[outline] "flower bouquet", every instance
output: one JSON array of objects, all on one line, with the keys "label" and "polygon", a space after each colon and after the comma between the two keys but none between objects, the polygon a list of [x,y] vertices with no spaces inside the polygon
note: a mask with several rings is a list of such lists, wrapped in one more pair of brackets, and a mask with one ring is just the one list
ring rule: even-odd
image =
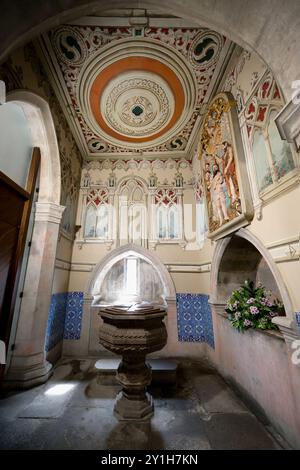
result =
[{"label": "flower bouquet", "polygon": [[255,286],[253,281],[246,280],[244,284],[238,289],[233,291],[230,298],[228,300],[225,308],[232,326],[240,331],[251,328],[266,330],[276,330],[278,329],[277,325],[273,324],[272,320],[275,316],[284,314],[284,308],[282,303],[277,299],[271,300],[272,293],[266,291],[265,287],[261,285]]}]

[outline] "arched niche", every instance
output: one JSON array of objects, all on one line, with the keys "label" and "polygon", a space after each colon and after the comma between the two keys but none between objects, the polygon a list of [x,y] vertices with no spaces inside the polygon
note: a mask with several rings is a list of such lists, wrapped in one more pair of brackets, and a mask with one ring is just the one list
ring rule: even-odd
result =
[{"label": "arched niche", "polygon": [[[271,423],[281,429],[282,435],[286,437],[292,442],[299,440],[299,367],[292,360],[293,349],[292,344],[298,337],[293,328],[293,313],[290,297],[277,266],[265,246],[248,229],[241,229],[236,233],[217,242],[212,262],[210,303],[212,307],[215,338],[214,362],[221,374],[243,392],[247,391],[248,400],[255,406],[259,406]],[[284,304],[286,316],[279,316],[272,319],[279,328],[281,333],[250,329],[242,334],[237,332],[230,324],[225,315],[225,303],[233,289],[237,288],[247,277],[255,281],[261,281],[274,292],[275,296],[281,298]]]},{"label": "arched niche", "polygon": [[128,256],[134,256],[146,262],[157,275],[160,282],[160,288],[168,308],[168,316],[166,320],[168,332],[170,336],[169,325],[169,317],[176,318],[176,291],[171,277],[167,269],[157,256],[142,247],[133,244],[129,244],[116,249],[108,254],[101,262],[97,264],[92,273],[89,281],[86,287],[85,292],[82,332],[81,347],[82,354],[97,354],[103,351],[103,347],[99,344],[98,333],[102,321],[98,314],[99,307],[97,305],[98,301],[97,296],[106,277],[109,273],[111,269]]},{"label": "arched niche", "polygon": [[[148,186],[146,181],[144,178],[134,175],[135,176],[130,175],[132,176],[125,176],[121,178],[120,179],[117,186],[116,191],[118,195],[121,195],[124,187],[129,184],[131,183],[135,183],[135,188],[132,187],[133,192],[139,187],[143,194],[147,194],[148,192]],[[134,196],[133,199],[134,201]]]},{"label": "arched niche", "polygon": [[243,284],[246,279],[252,280],[256,283],[261,282],[267,289],[272,291],[273,295],[281,300],[284,305],[286,316],[292,318],[293,314],[292,305],[289,294],[281,275],[274,261],[265,246],[247,229],[241,229],[233,235],[218,241],[214,253],[212,262],[211,279],[211,290],[210,303],[213,305],[218,305],[224,310],[223,306],[227,301],[233,290],[238,288]]},{"label": "arched niche", "polygon": [[22,300],[19,312],[15,312],[18,318],[16,329],[12,334],[11,340],[15,345],[5,378],[6,386],[10,387],[27,388],[46,381],[51,373],[52,365],[46,360],[45,341],[49,311],[51,301],[52,287],[59,230],[60,223],[64,209],[60,204],[61,184],[60,157],[53,119],[48,103],[40,96],[32,92],[24,90],[17,90],[7,95],[7,101],[15,103],[22,108],[27,120],[31,135],[32,145],[40,148],[41,158],[38,201],[35,203],[31,244],[24,283]]},{"label": "arched niche", "polygon": [[118,237],[120,246],[125,246],[128,244],[135,244],[146,248],[148,239],[147,209],[148,205],[148,189],[146,181],[140,177],[131,175],[121,178],[117,186],[116,193],[118,197]]},{"label": "arched niche", "polygon": [[101,286],[109,272],[118,262],[130,256],[134,256],[144,261],[151,266],[161,283],[163,296],[166,301],[175,299],[176,295],[174,284],[168,271],[164,265],[157,256],[143,248],[133,244],[129,244],[119,248],[108,254],[101,262],[97,264],[93,272],[89,283],[87,287],[87,293],[96,301],[91,303],[97,306],[97,301],[94,297],[98,295],[101,290]]}]

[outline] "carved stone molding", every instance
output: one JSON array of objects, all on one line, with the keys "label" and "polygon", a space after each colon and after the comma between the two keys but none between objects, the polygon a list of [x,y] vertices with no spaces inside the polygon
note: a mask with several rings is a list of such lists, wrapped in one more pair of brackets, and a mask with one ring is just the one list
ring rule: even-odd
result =
[{"label": "carved stone molding", "polygon": [[57,223],[55,224],[60,224],[63,212],[64,212],[65,208],[65,207],[57,204],[45,202],[37,202],[35,208],[35,221],[48,222]]},{"label": "carved stone molding", "polygon": [[299,334],[296,327],[295,323],[291,318],[283,317],[279,317],[279,316],[272,319],[272,322],[278,326],[280,331],[283,335],[286,343],[289,344],[298,339],[299,339]]},{"label": "carved stone molding", "polygon": [[275,120],[280,134],[282,139],[287,140],[287,141],[296,145],[297,150],[300,150],[300,98],[289,101],[291,102],[287,103],[277,116]]}]

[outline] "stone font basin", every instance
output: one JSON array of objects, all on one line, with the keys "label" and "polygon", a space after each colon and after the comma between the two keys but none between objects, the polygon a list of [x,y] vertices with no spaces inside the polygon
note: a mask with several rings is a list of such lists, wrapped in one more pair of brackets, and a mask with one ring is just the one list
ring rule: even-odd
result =
[{"label": "stone font basin", "polygon": [[100,343],[108,350],[122,357],[116,377],[123,389],[117,397],[114,411],[119,420],[148,420],[153,416],[154,408],[152,397],[146,391],[147,386],[151,383],[151,368],[145,362],[146,355],[163,348],[167,340],[167,332],[163,320],[167,313],[166,308],[149,304],[132,304],[131,306],[119,305],[100,307],[99,314],[103,321],[99,334]]}]

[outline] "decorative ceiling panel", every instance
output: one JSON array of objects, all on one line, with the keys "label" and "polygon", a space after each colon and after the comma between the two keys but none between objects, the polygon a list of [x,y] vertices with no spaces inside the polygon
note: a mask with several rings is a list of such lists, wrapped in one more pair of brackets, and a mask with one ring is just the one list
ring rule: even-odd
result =
[{"label": "decorative ceiling panel", "polygon": [[84,156],[89,159],[97,157],[108,158],[124,157],[131,158],[137,155],[164,157],[186,157],[199,127],[199,113],[202,107],[209,99],[229,49],[230,42],[217,33],[205,29],[187,28],[143,28],[139,30],[129,27],[113,27],[62,25],[43,36],[41,43],[45,60],[57,93],[64,102],[69,111],[68,116],[72,129]]}]

